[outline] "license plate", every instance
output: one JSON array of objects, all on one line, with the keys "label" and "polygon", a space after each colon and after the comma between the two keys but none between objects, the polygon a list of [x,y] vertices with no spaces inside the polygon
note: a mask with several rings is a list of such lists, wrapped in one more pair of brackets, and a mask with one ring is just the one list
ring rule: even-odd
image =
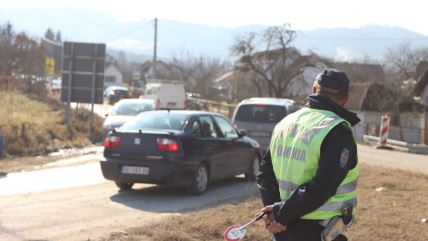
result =
[{"label": "license plate", "polygon": [[122,166],[121,169],[121,173],[128,174],[148,175],[149,173],[150,168],[146,167],[127,166]]},{"label": "license plate", "polygon": [[253,136],[262,137],[270,137],[270,132],[254,131],[253,130],[250,134]]}]

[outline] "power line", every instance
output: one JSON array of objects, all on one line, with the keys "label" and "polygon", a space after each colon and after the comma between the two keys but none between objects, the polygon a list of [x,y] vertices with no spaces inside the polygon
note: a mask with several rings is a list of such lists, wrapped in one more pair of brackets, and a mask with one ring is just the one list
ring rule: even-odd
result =
[{"label": "power line", "polygon": [[428,41],[428,37],[405,38],[363,38],[351,37],[347,38],[347,37],[342,38],[334,37],[324,37],[314,36],[310,37],[306,36],[301,36],[297,38],[312,40],[326,40],[331,41],[335,40],[354,41]]},{"label": "power line", "polygon": [[145,22],[141,23],[143,24],[130,30],[122,34],[118,35],[113,38],[111,38],[105,41],[106,42],[110,42],[123,37],[128,35],[146,26],[146,24],[150,23],[149,20],[144,19]]},{"label": "power line", "polygon": [[77,16],[86,22],[98,27],[105,29],[109,27],[106,25],[100,24],[99,22],[95,21],[92,19],[86,16],[71,8],[65,8],[68,10],[76,16]]},{"label": "power line", "polygon": [[[98,22],[78,12],[71,8],[67,8],[70,12],[79,17],[86,22],[91,24],[97,27],[104,29],[108,29],[111,27],[106,25],[105,25]],[[111,38],[105,41],[105,42],[109,42],[125,36],[130,34],[143,27],[151,20],[149,19],[142,19],[143,23],[143,25],[141,25],[130,30],[113,38]]]}]

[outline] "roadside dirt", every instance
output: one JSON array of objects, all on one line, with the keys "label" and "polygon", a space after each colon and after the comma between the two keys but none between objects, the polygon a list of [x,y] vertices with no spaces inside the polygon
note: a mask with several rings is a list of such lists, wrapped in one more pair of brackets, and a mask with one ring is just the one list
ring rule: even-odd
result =
[{"label": "roadside dirt", "polygon": [[102,153],[102,146],[89,146],[84,148],[66,149],[61,150],[58,152],[50,153],[49,155],[37,156],[13,157],[5,157],[0,160],[0,174],[6,175],[7,173],[16,172],[36,170],[39,169],[51,167],[56,165],[51,163],[54,163],[60,161],[67,162],[71,164],[77,164],[82,163],[77,161],[80,156],[89,154]]}]

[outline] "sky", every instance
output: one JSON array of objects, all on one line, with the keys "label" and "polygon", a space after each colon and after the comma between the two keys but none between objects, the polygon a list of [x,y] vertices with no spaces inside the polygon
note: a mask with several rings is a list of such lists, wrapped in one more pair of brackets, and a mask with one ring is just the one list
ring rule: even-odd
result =
[{"label": "sky", "polygon": [[355,28],[371,24],[402,27],[409,30],[428,35],[427,21],[424,17],[428,6],[428,2],[422,0],[390,1],[380,0],[285,0],[197,0],[123,0],[117,1],[97,0],[0,0],[0,5],[3,10],[10,8],[18,9],[23,8],[83,8],[96,9],[109,14],[121,22],[132,22],[156,18],[215,26],[225,26],[234,27],[254,24],[267,25],[278,25],[289,22],[294,29],[303,31],[321,28],[350,27]]}]

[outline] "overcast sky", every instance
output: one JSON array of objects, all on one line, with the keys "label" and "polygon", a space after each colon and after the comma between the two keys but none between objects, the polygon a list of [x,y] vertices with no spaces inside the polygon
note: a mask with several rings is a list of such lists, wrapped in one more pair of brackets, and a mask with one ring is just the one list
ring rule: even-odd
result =
[{"label": "overcast sky", "polygon": [[201,0],[123,0],[116,1],[100,0],[0,0],[0,5],[3,10],[10,8],[59,8],[64,7],[97,9],[109,14],[123,22],[155,18],[166,19],[217,26],[239,26],[252,24],[277,25],[284,23],[290,23],[293,28],[300,30],[311,30],[317,28],[348,27],[358,27],[370,24],[397,26],[428,35],[426,14],[428,2],[424,0],[389,1],[381,0],[213,0],[209,1]]}]

